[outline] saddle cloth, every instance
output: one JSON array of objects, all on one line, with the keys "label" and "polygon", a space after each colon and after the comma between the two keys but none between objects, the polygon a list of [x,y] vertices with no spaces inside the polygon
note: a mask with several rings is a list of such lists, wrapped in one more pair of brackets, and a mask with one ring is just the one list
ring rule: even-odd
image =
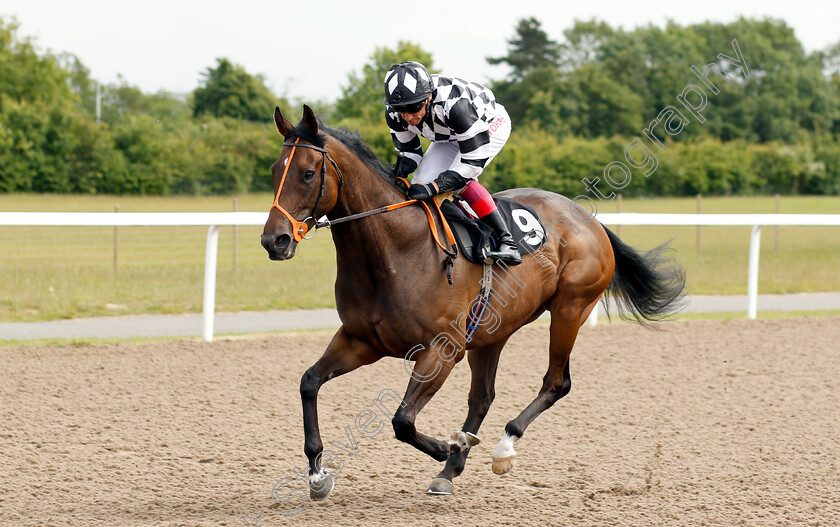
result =
[{"label": "saddle cloth", "polygon": [[[455,202],[446,200],[441,203],[441,212],[449,223],[462,254],[471,262],[481,264],[485,261],[485,251],[491,247],[495,249],[498,245],[492,229],[474,216],[466,203],[459,199]],[[498,209],[502,214],[517,245],[521,254],[531,253],[542,247],[546,240],[545,230],[535,210],[530,207],[507,198],[493,197]]]}]

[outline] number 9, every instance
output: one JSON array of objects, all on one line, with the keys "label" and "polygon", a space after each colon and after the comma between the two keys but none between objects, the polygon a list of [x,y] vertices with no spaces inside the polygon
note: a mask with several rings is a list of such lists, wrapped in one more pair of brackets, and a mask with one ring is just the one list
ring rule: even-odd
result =
[{"label": "number 9", "polygon": [[517,226],[525,235],[523,239],[530,245],[535,246],[539,245],[545,239],[545,233],[539,221],[528,211],[524,209],[512,209],[512,215]]}]

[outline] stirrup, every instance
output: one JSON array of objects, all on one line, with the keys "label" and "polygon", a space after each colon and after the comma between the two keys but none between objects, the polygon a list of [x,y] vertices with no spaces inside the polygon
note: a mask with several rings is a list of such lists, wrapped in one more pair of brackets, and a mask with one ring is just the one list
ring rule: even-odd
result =
[{"label": "stirrup", "polygon": [[485,263],[491,264],[495,261],[501,261],[512,266],[522,263],[522,258],[519,252],[516,248],[508,247],[511,251],[504,251],[501,246],[499,250],[494,251],[490,250],[486,250],[484,253],[485,259]]}]

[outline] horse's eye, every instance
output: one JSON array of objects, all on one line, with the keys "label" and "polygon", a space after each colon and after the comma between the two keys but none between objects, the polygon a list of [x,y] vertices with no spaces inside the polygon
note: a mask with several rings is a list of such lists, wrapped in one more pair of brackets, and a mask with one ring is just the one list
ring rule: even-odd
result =
[{"label": "horse's eye", "polygon": [[307,171],[306,171],[303,177],[303,181],[307,183],[311,182],[313,179],[315,174],[313,170],[309,170]]}]

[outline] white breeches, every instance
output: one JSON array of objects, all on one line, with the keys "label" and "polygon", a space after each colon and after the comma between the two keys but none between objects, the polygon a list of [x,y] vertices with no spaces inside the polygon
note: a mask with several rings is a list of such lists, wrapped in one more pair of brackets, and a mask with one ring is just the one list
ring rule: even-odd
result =
[{"label": "white breeches", "polygon": [[[426,184],[435,180],[442,172],[452,169],[457,166],[461,165],[461,156],[457,142],[434,142],[430,144],[417,169],[411,182],[418,184]],[[503,108],[497,107],[501,110],[499,114],[489,125],[490,143],[489,142],[490,152],[487,164],[499,153],[511,134],[511,125],[509,116]],[[470,180],[479,177],[474,176]]]}]

